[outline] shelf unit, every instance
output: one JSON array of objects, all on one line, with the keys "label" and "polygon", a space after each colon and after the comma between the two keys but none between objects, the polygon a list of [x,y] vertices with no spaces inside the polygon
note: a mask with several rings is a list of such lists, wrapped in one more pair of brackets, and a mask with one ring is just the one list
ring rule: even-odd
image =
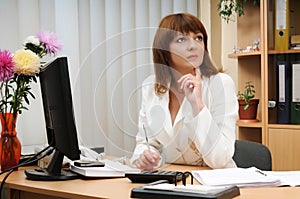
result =
[{"label": "shelf unit", "polygon": [[[277,108],[270,109],[268,106],[268,100],[276,100],[277,91],[276,86],[277,82],[276,71],[276,57],[280,56],[287,59],[292,59],[300,61],[300,50],[290,50],[278,51],[274,49],[274,20],[275,0],[260,0],[260,6],[253,5],[252,1],[248,1],[244,6],[244,15],[238,18],[237,25],[237,46],[243,49],[252,44],[255,39],[260,39],[260,51],[237,53],[232,53],[227,56],[238,60],[238,80],[237,84],[238,90],[243,90],[246,81],[253,81],[256,91],[256,97],[260,100],[258,109],[257,118],[260,122],[250,123],[246,123],[241,121],[237,121],[238,139],[248,140],[262,143],[270,148],[272,155],[273,170],[300,170],[300,145],[297,144],[300,142],[300,125],[284,124],[277,124]],[[290,27],[294,28],[290,32],[293,34],[300,34],[300,22],[294,13],[300,13],[300,1],[296,0],[289,0],[290,7],[293,11],[290,15]]]}]

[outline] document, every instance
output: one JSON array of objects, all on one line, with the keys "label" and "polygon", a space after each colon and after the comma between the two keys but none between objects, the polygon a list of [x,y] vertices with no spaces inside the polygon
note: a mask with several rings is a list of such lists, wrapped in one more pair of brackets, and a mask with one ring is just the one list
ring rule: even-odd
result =
[{"label": "document", "polygon": [[105,161],[105,166],[103,167],[83,167],[75,166],[73,161],[70,164],[70,169],[74,172],[87,177],[103,177],[107,178],[112,177],[125,177],[125,173],[128,172],[140,172],[140,170],[135,168],[133,168],[127,165],[124,165],[118,162],[114,161],[107,161],[109,160]]},{"label": "document", "polygon": [[300,186],[300,171],[265,171],[266,174],[273,177],[278,178],[281,180],[281,184],[278,186],[291,186],[295,187],[296,186]]},{"label": "document", "polygon": [[202,184],[208,186],[226,186],[235,185],[239,187],[272,187],[281,185],[281,180],[277,176],[269,175],[262,171],[254,167],[249,168],[228,168],[224,169],[204,170],[198,170],[192,171],[194,178]]}]

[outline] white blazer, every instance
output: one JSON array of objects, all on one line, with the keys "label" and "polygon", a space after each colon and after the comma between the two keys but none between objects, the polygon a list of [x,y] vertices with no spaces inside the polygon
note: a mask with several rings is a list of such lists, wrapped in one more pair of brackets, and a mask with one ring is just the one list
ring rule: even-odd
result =
[{"label": "white blazer", "polygon": [[162,160],[158,166],[162,166],[165,163],[172,163],[194,165],[207,165],[212,168],[218,168],[237,167],[232,158],[234,151],[234,146],[236,138],[236,121],[238,117],[238,104],[233,80],[227,74],[219,73],[209,78],[205,77],[202,80],[202,95],[205,106],[198,115],[194,117],[190,103],[184,98],[176,117],[173,126],[168,106],[169,102],[169,91],[161,96],[157,96],[154,89],[155,77],[154,75],[149,76],[143,83],[142,92],[142,104],[139,116],[139,131],[136,137],[136,146],[131,161],[132,164],[147,147],[143,125],[146,131],[151,149],[161,154]]}]

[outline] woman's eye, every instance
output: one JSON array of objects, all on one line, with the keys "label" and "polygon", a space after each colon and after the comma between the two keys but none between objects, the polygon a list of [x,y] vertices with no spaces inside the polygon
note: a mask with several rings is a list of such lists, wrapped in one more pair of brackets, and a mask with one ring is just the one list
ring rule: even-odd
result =
[{"label": "woman's eye", "polygon": [[194,39],[197,41],[202,41],[203,40],[203,36],[198,36]]},{"label": "woman's eye", "polygon": [[176,42],[181,43],[185,41],[185,37],[181,37],[177,39]]}]

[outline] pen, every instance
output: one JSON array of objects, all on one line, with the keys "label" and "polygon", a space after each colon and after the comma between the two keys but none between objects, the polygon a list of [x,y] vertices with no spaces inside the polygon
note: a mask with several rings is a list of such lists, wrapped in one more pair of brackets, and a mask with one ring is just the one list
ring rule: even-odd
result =
[{"label": "pen", "polygon": [[143,128],[145,135],[147,146],[147,147],[150,152],[150,145],[149,144],[147,135],[146,130],[144,125],[143,123]]},{"label": "pen", "polygon": [[265,176],[267,176],[267,174],[266,174],[260,170],[257,170],[255,171]]}]

